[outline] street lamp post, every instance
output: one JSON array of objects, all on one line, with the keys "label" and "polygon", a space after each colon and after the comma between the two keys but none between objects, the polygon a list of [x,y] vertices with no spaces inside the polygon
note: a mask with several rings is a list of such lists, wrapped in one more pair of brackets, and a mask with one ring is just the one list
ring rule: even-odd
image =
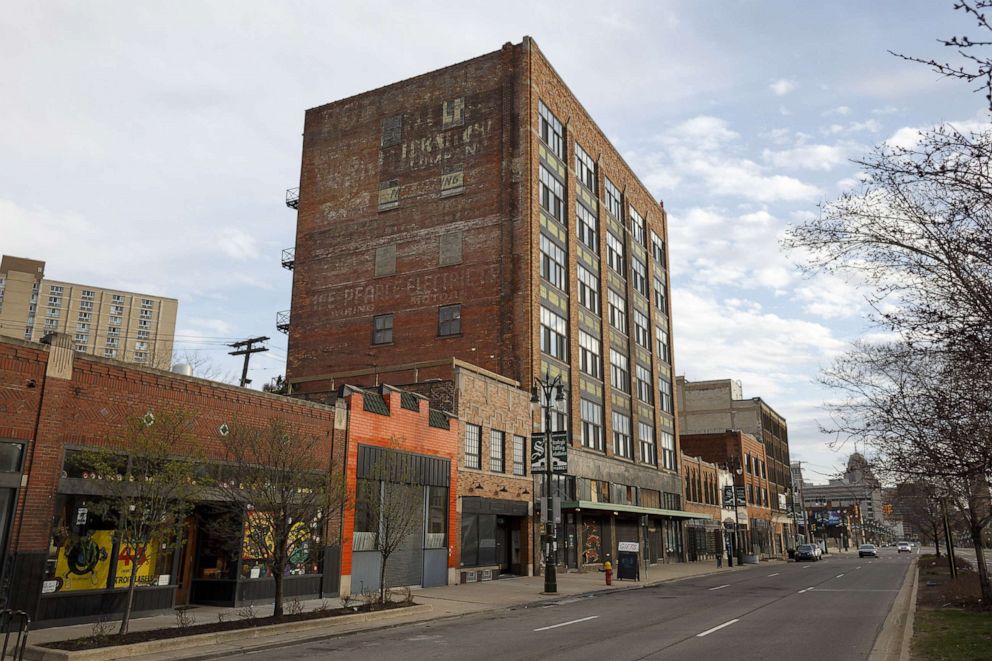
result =
[{"label": "street lamp post", "polygon": [[[737,475],[743,475],[743,470],[740,465],[740,461],[738,457],[730,457],[728,460],[728,468],[732,471],[733,479],[733,495],[735,518],[735,527],[734,544],[737,557],[738,566],[742,566],[743,562],[743,551],[741,543],[738,496],[737,489]],[[743,479],[742,481],[742,489],[743,487]]]},{"label": "street lamp post", "polygon": [[545,489],[545,516],[547,520],[542,531],[542,540],[545,556],[544,579],[544,594],[557,594],[557,576],[554,544],[557,538],[554,517],[552,486],[553,477],[552,432],[552,407],[559,411],[565,402],[564,387],[560,375],[552,377],[549,370],[543,379],[535,377],[531,392],[531,403],[534,408],[543,408],[545,445],[544,449]]}]

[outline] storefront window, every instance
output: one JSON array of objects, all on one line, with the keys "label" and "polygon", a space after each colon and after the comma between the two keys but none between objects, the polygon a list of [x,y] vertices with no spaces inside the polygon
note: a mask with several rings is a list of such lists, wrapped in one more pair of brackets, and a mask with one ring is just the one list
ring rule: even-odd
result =
[{"label": "storefront window", "polygon": [[[269,560],[273,542],[270,532],[272,526],[261,512],[248,512],[252,522],[244,526],[244,538],[242,547],[241,578],[246,579],[257,579],[271,577],[272,571]],[[320,573],[318,549],[320,545],[320,521],[315,521],[309,526],[302,522],[293,523],[290,534],[288,560],[284,575],[293,576]]]},{"label": "storefront window", "polygon": [[448,487],[429,486],[428,491],[427,531],[425,543],[425,548],[443,548],[447,547]]},{"label": "storefront window", "polygon": [[232,580],[236,578],[240,545],[236,532],[232,535],[232,531],[237,531],[240,526],[231,514],[208,508],[197,511],[199,525],[198,530],[196,568],[195,577],[201,579],[223,579]]}]

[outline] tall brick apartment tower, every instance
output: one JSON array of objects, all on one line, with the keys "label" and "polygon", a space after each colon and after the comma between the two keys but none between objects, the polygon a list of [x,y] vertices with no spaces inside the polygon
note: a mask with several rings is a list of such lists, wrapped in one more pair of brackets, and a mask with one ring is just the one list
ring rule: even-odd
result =
[{"label": "tall brick apartment tower", "polygon": [[[625,541],[642,513],[660,517],[648,522],[658,554],[679,549],[680,488],[676,426],[672,397],[672,357],[666,215],[528,36],[520,42],[471,60],[312,109],[306,112],[300,187],[287,201],[298,210],[292,309],[280,325],[289,335],[287,378],[294,394],[315,399],[344,383],[378,382],[382,367],[393,384],[431,378],[430,362],[457,358],[529,385],[536,375],[561,375],[568,385],[568,414],[555,422],[570,429],[568,499],[587,519],[598,508],[618,517],[601,534]],[[419,364],[404,375],[395,366]]]}]

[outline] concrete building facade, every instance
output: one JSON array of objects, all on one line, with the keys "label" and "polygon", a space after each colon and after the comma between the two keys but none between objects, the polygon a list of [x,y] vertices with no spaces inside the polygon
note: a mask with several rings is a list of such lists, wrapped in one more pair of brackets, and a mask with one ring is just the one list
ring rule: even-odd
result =
[{"label": "concrete building facade", "polygon": [[178,305],[176,299],[48,279],[44,277],[45,261],[3,255],[0,265],[0,335],[36,342],[49,333],[65,333],[71,337],[74,350],[102,357],[112,358],[167,370],[171,364]]}]

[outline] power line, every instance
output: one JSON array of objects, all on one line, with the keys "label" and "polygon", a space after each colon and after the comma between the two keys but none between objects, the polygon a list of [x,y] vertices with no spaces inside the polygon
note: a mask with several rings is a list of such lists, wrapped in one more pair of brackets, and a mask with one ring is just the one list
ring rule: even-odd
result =
[{"label": "power line", "polygon": [[250,356],[255,353],[268,351],[267,347],[254,345],[267,341],[271,338],[264,336],[260,336],[232,343],[228,345],[236,350],[228,353],[233,356],[244,355],[244,364],[240,384],[241,387],[245,387],[251,381],[247,378]]}]

